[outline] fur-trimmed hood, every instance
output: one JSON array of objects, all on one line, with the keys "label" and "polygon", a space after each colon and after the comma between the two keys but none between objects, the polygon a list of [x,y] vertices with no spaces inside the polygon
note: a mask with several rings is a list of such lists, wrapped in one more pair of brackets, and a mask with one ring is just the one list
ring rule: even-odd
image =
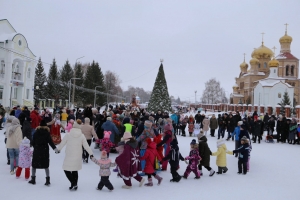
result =
[{"label": "fur-trimmed hood", "polygon": [[50,131],[50,130],[48,126],[39,126],[35,129],[37,130],[38,129],[44,129],[48,131],[49,133]]}]

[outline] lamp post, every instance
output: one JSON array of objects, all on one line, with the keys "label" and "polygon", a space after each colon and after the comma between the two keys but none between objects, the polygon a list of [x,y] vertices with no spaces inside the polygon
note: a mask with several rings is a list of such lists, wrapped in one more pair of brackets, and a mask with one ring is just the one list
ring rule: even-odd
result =
[{"label": "lamp post", "polygon": [[[75,83],[76,77],[75,79],[76,74],[75,76],[76,71],[77,61],[82,58],[86,56],[82,56],[82,57],[77,58],[75,63],[74,74],[74,79],[73,77],[74,81],[73,88],[73,90],[72,94],[73,92],[72,99],[72,109],[74,105],[75,90]],[[69,102],[70,104],[70,101]]]},{"label": "lamp post", "polygon": [[12,93],[13,83],[10,83],[11,90],[10,95],[10,108],[12,108]]},{"label": "lamp post", "polygon": [[97,87],[102,88],[102,86],[96,86],[94,92],[94,107],[95,109],[96,101],[96,89]]},{"label": "lamp post", "polygon": [[196,95],[197,91],[195,91],[195,107],[196,105]]},{"label": "lamp post", "polygon": [[[69,89],[69,108],[70,106],[70,91],[71,81],[72,79],[76,80],[77,79],[81,79],[79,78],[72,78],[68,81]],[[73,92],[73,96],[75,92],[74,93],[75,83],[74,81]],[[72,98],[73,103],[74,101],[74,97],[73,99],[74,95]]]},{"label": "lamp post", "polygon": [[[35,90],[39,90],[39,86],[36,86],[34,90],[33,88],[34,92]],[[36,99],[39,103],[39,99],[37,98]],[[35,104],[37,104],[36,101]]]}]

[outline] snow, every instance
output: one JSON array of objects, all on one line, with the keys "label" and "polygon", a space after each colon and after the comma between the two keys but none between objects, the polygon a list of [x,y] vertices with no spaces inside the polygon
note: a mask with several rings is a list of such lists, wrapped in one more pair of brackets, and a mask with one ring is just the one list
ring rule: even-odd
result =
[{"label": "snow", "polygon": [[[1,199],[20,199],[24,200],[31,199],[55,200],[65,199],[94,199],[98,198],[105,199],[111,198],[116,199],[134,199],[135,197],[139,199],[181,199],[185,198],[194,199],[249,199],[287,199],[291,200],[295,199],[299,199],[297,192],[299,187],[298,180],[300,161],[297,157],[297,150],[300,146],[279,143],[272,144],[263,142],[260,144],[252,144],[253,148],[251,153],[250,168],[250,172],[245,175],[237,175],[237,158],[227,154],[227,166],[229,170],[226,174],[220,175],[216,174],[212,177],[209,177],[209,172],[203,167],[203,175],[200,180],[194,180],[194,174],[191,173],[187,180],[182,179],[179,183],[170,183],[171,176],[168,165],[168,172],[160,172],[159,175],[163,177],[163,183],[159,186],[156,185],[157,181],[154,179],[154,187],[138,187],[138,181],[132,180],[133,186],[130,190],[122,189],[123,182],[113,171],[110,179],[114,187],[114,192],[109,192],[105,187],[101,192],[95,189],[100,179],[99,175],[99,167],[90,161],[88,164],[83,164],[83,169],[79,171],[78,191],[68,191],[70,185],[62,169],[63,160],[65,155],[64,150],[59,154],[55,154],[54,151],[50,150],[50,167],[51,187],[45,186],[45,171],[41,169],[37,170],[36,179],[37,185],[32,185],[27,183],[24,178],[24,169],[19,179],[9,173],[10,169],[6,162],[6,150],[4,142],[0,143],[0,177]],[[189,144],[193,138],[178,136],[180,151],[185,158],[189,153]],[[214,137],[207,136],[209,146],[212,152],[217,151],[216,142],[218,137]],[[180,164],[179,174],[183,174],[187,165],[183,161]],[[210,165],[214,170],[218,170],[215,163],[216,157],[211,157]],[[234,141],[226,141],[227,149],[234,150]],[[92,149],[96,158],[100,157],[99,150]],[[110,154],[111,159],[114,160],[117,154]],[[4,140],[3,129],[0,133]],[[206,115],[212,115],[212,112],[207,112]],[[92,143],[91,148],[95,145]]]}]

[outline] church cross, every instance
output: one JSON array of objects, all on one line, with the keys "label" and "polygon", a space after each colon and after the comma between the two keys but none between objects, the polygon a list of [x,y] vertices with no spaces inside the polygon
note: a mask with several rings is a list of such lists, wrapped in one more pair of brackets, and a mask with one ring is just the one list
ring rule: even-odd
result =
[{"label": "church cross", "polygon": [[287,28],[289,24],[287,23],[283,25],[287,26],[286,27],[286,32],[287,30]]},{"label": "church cross", "polygon": [[162,59],[160,59],[160,61],[162,64],[164,60]]},{"label": "church cross", "polygon": [[274,50],[274,54],[275,56],[275,52],[277,48],[274,46],[272,49]]},{"label": "church cross", "polygon": [[244,63],[245,61],[245,56],[246,54],[244,52],[243,56],[244,54]]},{"label": "church cross", "polygon": [[264,32],[260,34],[262,34],[262,44],[264,40],[264,35],[265,33]]}]

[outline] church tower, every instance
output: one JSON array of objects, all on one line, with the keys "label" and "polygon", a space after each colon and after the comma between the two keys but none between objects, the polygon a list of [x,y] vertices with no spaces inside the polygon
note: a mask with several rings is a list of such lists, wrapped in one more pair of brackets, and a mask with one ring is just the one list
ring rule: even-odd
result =
[{"label": "church tower", "polygon": [[290,46],[291,46],[292,38],[291,36],[287,35],[287,28],[288,24],[286,22],[285,27],[286,25],[285,35],[281,37],[279,41],[281,46],[280,54],[281,53],[291,53]]}]

